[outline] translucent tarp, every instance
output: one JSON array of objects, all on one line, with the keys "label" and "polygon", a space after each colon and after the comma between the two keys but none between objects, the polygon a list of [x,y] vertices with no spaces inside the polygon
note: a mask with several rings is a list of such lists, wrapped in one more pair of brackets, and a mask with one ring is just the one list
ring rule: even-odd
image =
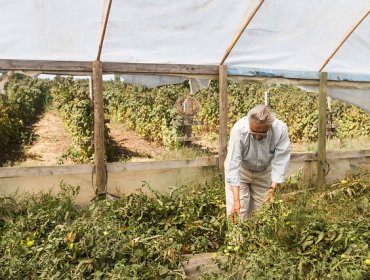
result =
[{"label": "translucent tarp", "polygon": [[[165,0],[113,0],[102,53],[102,61],[183,64],[219,64],[227,47],[238,30],[259,4],[260,0],[189,0],[185,1]],[[270,0],[263,3],[235,46],[225,64],[232,67],[247,67],[307,71],[319,71],[320,67],[353,27],[370,8],[370,0],[278,0]],[[104,6],[104,0],[0,0],[0,59],[69,60],[92,60],[96,58]],[[370,17],[367,17],[347,40],[324,70],[332,72],[370,73]]]},{"label": "translucent tarp", "polygon": [[[166,0],[113,0],[101,56],[101,61],[139,63],[219,65],[227,48],[242,25],[253,13],[262,0],[188,0],[184,1]],[[265,0],[262,4],[234,47],[224,63],[230,68],[255,68],[304,72],[308,71],[319,72],[321,67],[349,33],[370,9],[370,0]],[[105,0],[0,0],[0,59],[54,60],[69,61],[73,60],[92,61],[96,59],[105,4]],[[322,71],[333,72],[370,75],[370,16],[368,15],[347,39]],[[368,89],[364,94],[370,94]]]}]

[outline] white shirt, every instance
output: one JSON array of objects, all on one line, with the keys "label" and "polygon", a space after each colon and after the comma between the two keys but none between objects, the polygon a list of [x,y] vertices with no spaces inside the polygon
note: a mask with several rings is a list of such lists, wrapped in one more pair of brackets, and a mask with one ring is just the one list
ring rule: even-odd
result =
[{"label": "white shirt", "polygon": [[271,165],[271,178],[273,182],[280,183],[284,182],[284,177],[290,158],[290,141],[288,135],[288,130],[286,124],[280,120],[276,119],[267,133],[267,136],[260,141],[254,138],[250,132],[249,123],[249,117],[245,116],[235,123],[231,130],[227,156],[224,164],[226,181],[229,184],[233,186],[240,186],[240,171],[242,163],[250,170],[257,171],[262,171]]}]

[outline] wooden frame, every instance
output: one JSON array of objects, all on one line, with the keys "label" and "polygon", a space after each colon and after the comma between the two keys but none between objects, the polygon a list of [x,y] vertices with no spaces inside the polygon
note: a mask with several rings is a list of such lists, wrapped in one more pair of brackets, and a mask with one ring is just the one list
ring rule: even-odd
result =
[{"label": "wooden frame", "polygon": [[228,104],[227,81],[227,66],[221,64],[219,67],[219,169],[222,175],[224,172],[224,162],[226,158],[227,148],[227,131],[228,109]]},{"label": "wooden frame", "polygon": [[96,188],[97,194],[102,193],[106,191],[106,185],[107,181],[105,161],[105,142],[104,131],[105,127],[104,122],[104,106],[103,97],[102,70],[102,66],[100,61],[93,61],[93,83],[94,117],[94,155],[96,178]]},{"label": "wooden frame", "polygon": [[326,102],[327,98],[327,73],[323,71],[320,75],[319,103],[319,113],[318,136],[318,148],[317,146],[318,154],[317,177],[317,184],[320,188],[325,184],[326,180],[325,181],[326,171],[326,130],[327,110],[327,106]]},{"label": "wooden frame", "polygon": [[320,68],[319,72],[321,72],[337,52],[342,46],[345,42],[352,34],[356,29],[364,20],[369,14],[370,12],[370,10],[366,12],[354,26],[346,35],[341,41],[338,45],[330,55],[324,62]]},{"label": "wooden frame", "polygon": [[[151,74],[164,75],[168,74],[177,75],[197,75],[218,76],[218,66],[206,65],[176,64],[160,64],[138,63],[103,62],[102,63],[102,72],[105,74],[111,74],[116,73],[121,74],[125,73],[136,74]],[[39,71],[43,73],[64,74],[73,73],[92,75],[92,65],[90,61],[57,61],[35,60],[22,60],[0,59],[0,70],[10,70],[33,71]]]}]

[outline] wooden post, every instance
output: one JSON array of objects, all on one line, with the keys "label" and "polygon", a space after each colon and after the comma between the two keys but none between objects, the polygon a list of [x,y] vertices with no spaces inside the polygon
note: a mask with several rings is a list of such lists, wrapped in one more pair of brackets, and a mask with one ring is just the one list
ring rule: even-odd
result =
[{"label": "wooden post", "polygon": [[312,161],[304,161],[302,179],[301,181],[302,185],[306,186],[307,187],[311,187],[313,182],[313,174],[312,170],[313,166]]},{"label": "wooden post", "polygon": [[104,154],[105,149],[104,144],[104,114],[103,101],[102,78],[102,63],[99,61],[93,61],[93,83],[94,105],[94,145],[95,161],[96,183],[96,190],[97,194],[105,192],[106,180],[106,172]]},{"label": "wooden post", "polygon": [[325,178],[326,156],[326,128],[327,108],[326,104],[327,90],[327,72],[320,72],[320,79],[319,102],[319,113],[318,136],[318,155],[317,178],[317,183],[318,187],[322,187],[325,183]]},{"label": "wooden post", "polygon": [[220,173],[224,175],[224,162],[226,158],[227,146],[227,117],[228,109],[227,86],[227,65],[220,65],[219,68],[219,169]]}]

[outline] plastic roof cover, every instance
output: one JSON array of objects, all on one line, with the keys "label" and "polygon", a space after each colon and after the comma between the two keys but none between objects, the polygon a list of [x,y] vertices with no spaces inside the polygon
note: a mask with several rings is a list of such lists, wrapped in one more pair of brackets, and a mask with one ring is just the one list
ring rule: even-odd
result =
[{"label": "plastic roof cover", "polygon": [[[330,73],[350,73],[370,82],[370,0],[265,0],[237,42],[225,62],[229,69],[229,74],[236,69],[262,69],[298,72],[300,77],[317,72],[355,26],[367,13],[367,16],[342,45],[323,70]],[[262,0],[188,0],[184,1],[168,0],[112,0],[112,4],[101,56],[101,61],[139,63],[219,65],[224,53],[243,24],[253,13]],[[105,0],[0,0],[0,59],[56,60],[69,61],[92,61],[96,59],[104,11]],[[353,103],[370,112],[370,89],[364,90],[352,90],[345,89],[338,93],[328,90],[328,94]]]},{"label": "plastic roof cover", "polygon": [[[126,62],[213,65],[219,64],[226,49],[233,37],[245,20],[259,4],[260,0],[188,0],[184,1],[168,0],[113,0],[101,58],[102,61]],[[348,33],[370,8],[370,0],[268,0],[263,3],[237,43],[225,63],[232,67],[245,67],[307,71],[319,71],[321,66]],[[95,60],[97,54],[104,4],[104,0],[0,0],[0,59],[62,60]],[[323,71],[334,72],[370,74],[370,16],[368,16],[347,40]]]}]

